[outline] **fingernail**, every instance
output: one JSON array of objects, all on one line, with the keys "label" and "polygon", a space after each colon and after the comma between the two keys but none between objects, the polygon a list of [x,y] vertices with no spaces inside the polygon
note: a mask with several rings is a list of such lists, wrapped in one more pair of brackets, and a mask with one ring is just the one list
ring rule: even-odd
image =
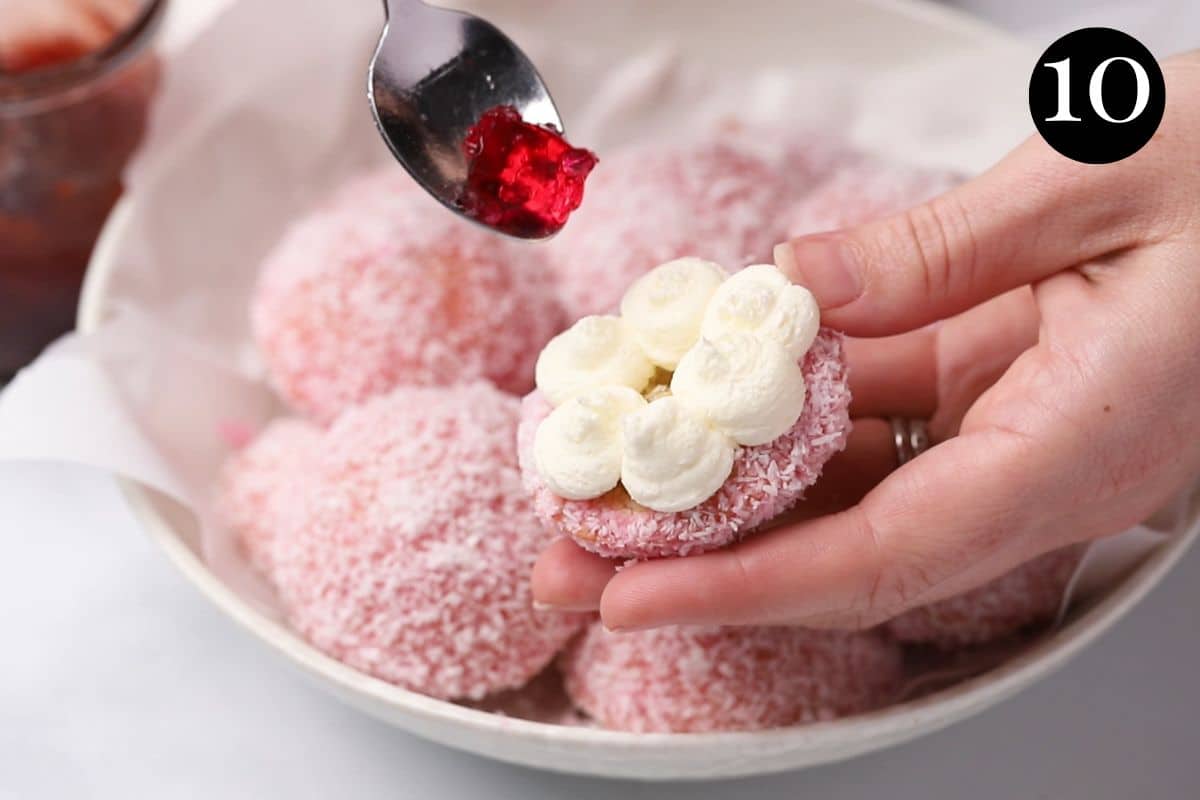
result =
[{"label": "fingernail", "polygon": [[605,617],[602,612],[599,618],[600,622],[607,631],[611,633],[632,633],[650,629],[664,624],[660,622],[653,622],[648,624],[643,620],[619,620],[615,621]]},{"label": "fingernail", "polygon": [[849,246],[846,239],[836,234],[822,234],[813,236],[807,236],[777,245],[774,251],[775,262],[779,269],[795,282],[806,287],[813,293],[822,309],[832,309],[848,304],[862,295],[863,290],[860,273],[856,261],[848,250]]}]

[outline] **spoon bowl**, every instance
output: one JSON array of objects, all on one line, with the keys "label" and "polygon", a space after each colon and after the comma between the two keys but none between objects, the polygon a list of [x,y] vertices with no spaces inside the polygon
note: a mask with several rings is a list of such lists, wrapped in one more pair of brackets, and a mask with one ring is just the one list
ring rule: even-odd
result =
[{"label": "spoon bowl", "polygon": [[[477,224],[482,223],[463,212],[459,203],[468,177],[468,163],[462,144],[469,130],[485,112],[499,106],[513,106],[525,122],[564,129],[546,85],[527,56],[495,26],[470,14],[428,6],[418,0],[384,0],[387,21],[369,69],[369,100],[379,130],[394,155],[420,185],[447,208]],[[546,238],[543,234],[518,229],[490,228],[517,238]]]}]

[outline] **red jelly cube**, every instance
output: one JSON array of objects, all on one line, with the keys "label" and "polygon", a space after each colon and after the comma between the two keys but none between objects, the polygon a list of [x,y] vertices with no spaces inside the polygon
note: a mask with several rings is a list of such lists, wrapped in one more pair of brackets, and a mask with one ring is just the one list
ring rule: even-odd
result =
[{"label": "red jelly cube", "polygon": [[465,211],[480,222],[518,236],[547,236],[561,229],[570,215],[582,202],[585,180],[598,161],[596,156],[587,150],[573,147],[553,128],[525,123],[513,107],[503,106],[487,111],[468,133],[463,145],[469,164],[467,184],[460,202]]}]

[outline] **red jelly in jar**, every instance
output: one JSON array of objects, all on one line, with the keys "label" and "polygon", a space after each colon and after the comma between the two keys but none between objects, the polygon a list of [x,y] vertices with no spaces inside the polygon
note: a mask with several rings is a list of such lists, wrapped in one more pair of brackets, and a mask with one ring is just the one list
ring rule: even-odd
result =
[{"label": "red jelly in jar", "polygon": [[58,335],[72,328],[79,291],[91,249],[106,217],[122,191],[122,173],[144,133],[150,99],[158,81],[159,66],[150,46],[166,0],[0,0],[0,385]]},{"label": "red jelly in jar", "polygon": [[543,237],[558,232],[582,202],[585,180],[599,160],[589,150],[572,147],[554,128],[525,123],[513,107],[502,106],[487,111],[468,133],[463,146],[469,165],[467,184],[459,203],[466,213],[486,225],[522,237]]}]

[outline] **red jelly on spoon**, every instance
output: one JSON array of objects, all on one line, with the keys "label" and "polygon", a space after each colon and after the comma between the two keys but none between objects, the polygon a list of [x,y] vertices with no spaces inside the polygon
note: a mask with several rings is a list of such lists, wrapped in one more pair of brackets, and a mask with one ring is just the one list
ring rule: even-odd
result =
[{"label": "red jelly on spoon", "polygon": [[463,143],[468,162],[468,179],[459,203],[466,213],[484,224],[518,236],[534,238],[552,235],[562,228],[570,215],[582,202],[585,180],[599,160],[589,150],[573,147],[553,128],[526,123],[511,106],[500,106],[487,111],[469,131]]}]

